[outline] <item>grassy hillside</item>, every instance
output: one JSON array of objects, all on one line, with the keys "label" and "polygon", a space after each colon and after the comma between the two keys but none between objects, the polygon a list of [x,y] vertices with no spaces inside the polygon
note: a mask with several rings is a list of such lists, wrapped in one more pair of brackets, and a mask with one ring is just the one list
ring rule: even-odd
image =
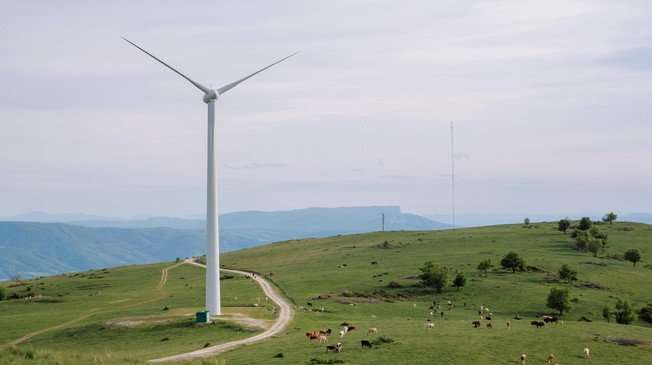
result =
[{"label": "grassy hillside", "polygon": [[[221,260],[226,266],[266,273],[297,305],[297,315],[284,334],[262,343],[232,351],[214,359],[191,362],[195,364],[295,364],[328,363],[361,364],[517,364],[520,353],[526,352],[531,363],[542,363],[549,352],[555,353],[560,364],[583,364],[582,351],[586,345],[594,352],[593,364],[645,364],[652,356],[652,327],[638,320],[632,325],[609,324],[601,317],[603,305],[614,305],[617,298],[628,299],[636,309],[652,302],[652,265],[652,227],[644,224],[617,223],[599,226],[609,235],[608,249],[597,258],[569,247],[570,237],[556,231],[554,224],[512,225],[430,232],[387,232],[283,242],[225,254]],[[48,363],[48,358],[69,360],[67,364],[85,363],[70,357],[98,356],[97,363],[111,364],[131,361],[138,363],[155,355],[201,347],[210,338],[226,339],[247,334],[221,327],[209,333],[175,324],[113,329],[105,323],[116,317],[161,316],[163,303],[172,303],[171,308],[198,308],[202,301],[201,275],[188,282],[191,273],[176,271],[187,279],[170,279],[177,287],[174,296],[129,308],[114,308],[121,313],[102,313],[67,328],[34,337],[14,349],[0,352],[0,363]],[[65,277],[47,278],[29,285],[55,292],[69,292],[79,299],[56,303],[0,303],[0,343],[16,338],[20,334],[66,321],[106,303],[132,297],[145,299],[140,287],[155,287],[161,265],[125,268],[87,274],[105,276],[100,279]],[[451,276],[456,271],[465,272],[468,286],[460,290],[448,287],[440,295],[417,285],[418,268],[429,260],[448,268]],[[552,287],[568,288],[573,299],[571,311],[563,316],[564,324],[537,329],[528,324],[539,314],[553,312],[545,306],[547,294]],[[324,344],[310,343],[304,336],[305,331],[330,327],[337,332],[341,322],[348,322],[360,328],[343,337],[344,353],[326,354]],[[531,271],[515,273],[495,268],[485,277],[476,270],[477,262],[489,258],[497,267],[502,256],[512,249],[526,259]],[[234,296],[248,296],[247,303],[257,300],[258,292],[247,279],[223,281],[223,296],[235,306]],[[457,306],[449,312],[443,304],[444,317],[434,316],[435,328],[427,330],[423,327],[433,299],[441,303],[450,300]],[[470,321],[478,319],[479,305],[489,306],[494,316],[494,329],[473,329]],[[572,284],[558,283],[555,274],[564,262],[578,271],[578,281]],[[639,248],[644,260],[635,267],[614,257],[630,248]],[[378,340],[378,336],[366,336],[368,327],[377,327],[388,343],[378,342],[373,349],[360,349],[360,339]],[[644,346],[623,346],[609,342],[615,338],[643,340]],[[97,283],[108,280],[112,287],[84,292],[84,284]],[[25,351],[34,351],[35,360],[24,360]],[[271,318],[269,313],[259,308],[258,317]],[[179,340],[160,342],[166,337],[181,336]],[[401,287],[389,288],[389,282],[397,282]],[[505,321],[512,320],[512,329],[506,329]],[[196,270],[191,267],[180,267],[174,270]],[[99,291],[99,297],[87,295]],[[523,320],[512,319],[518,314]]]},{"label": "grassy hillside", "polygon": [[[222,356],[230,364],[265,363],[277,352],[284,352],[284,360],[273,360],[278,363],[307,363],[311,359],[336,359],[354,364],[395,363],[428,364],[437,363],[466,364],[472,361],[481,364],[516,363],[520,353],[527,352],[533,362],[542,362],[547,352],[555,352],[561,365],[581,363],[582,349],[587,345],[596,353],[595,364],[642,364],[652,358],[650,346],[628,347],[593,340],[594,335],[624,337],[652,341],[652,328],[638,321],[630,326],[607,323],[601,318],[601,310],[605,304],[613,306],[617,298],[627,299],[637,308],[652,302],[652,268],[643,263],[634,268],[630,263],[612,259],[600,258],[569,248],[569,237],[557,231],[554,224],[536,224],[531,228],[513,225],[431,232],[391,232],[286,242],[230,253],[222,260],[226,265],[273,273],[272,278],[300,306],[324,307],[326,312],[300,312],[294,325],[285,337],[259,345],[256,352],[240,350]],[[323,346],[309,343],[303,336],[304,331],[325,327],[337,328],[343,320],[363,328],[378,327],[381,334],[396,341],[371,350],[361,350],[358,341],[369,337],[360,331],[344,338],[345,353],[326,355]],[[619,223],[599,226],[609,234],[609,246],[605,254],[622,254],[627,248],[638,248],[649,261],[652,256],[652,226],[640,224]],[[459,291],[449,287],[441,294],[427,293],[415,286],[418,269],[427,260],[467,274],[467,287]],[[574,301],[561,326],[540,329],[530,328],[529,323],[537,314],[551,312],[544,303],[551,287],[568,287]],[[497,266],[501,257],[510,250],[516,251],[541,272],[515,273],[496,269],[483,278],[475,268],[481,259],[489,258]],[[444,319],[435,319],[435,330],[424,331],[424,321],[429,315],[428,307],[433,299],[454,302],[457,308],[450,312],[445,309]],[[473,329],[470,322],[478,318],[477,312],[480,305],[489,306],[494,314],[494,329]],[[579,282],[570,285],[554,282],[554,275],[564,262],[579,272]],[[525,320],[513,320],[513,330],[506,330],[504,322],[518,314]],[[399,282],[403,288],[387,288],[390,281]],[[576,321],[584,316],[594,322]]]},{"label": "grassy hillside", "polygon": [[[33,363],[89,364],[98,359],[99,363],[120,364],[133,361],[139,363],[146,359],[196,349],[207,343],[214,344],[253,335],[260,330],[232,322],[223,322],[207,326],[193,325],[194,313],[204,307],[204,269],[186,265],[169,268],[165,285],[161,284],[161,270],[174,264],[161,264],[121,267],[53,277],[8,283],[8,295],[19,294],[22,299],[0,301],[0,360],[0,364]],[[237,313],[267,321],[273,319],[271,307],[267,308],[257,285],[250,280],[236,275],[223,276],[222,287],[226,294],[222,298],[225,314]],[[27,335],[34,336],[14,346],[6,346]],[[254,303],[260,303],[260,307],[253,307]]]}]

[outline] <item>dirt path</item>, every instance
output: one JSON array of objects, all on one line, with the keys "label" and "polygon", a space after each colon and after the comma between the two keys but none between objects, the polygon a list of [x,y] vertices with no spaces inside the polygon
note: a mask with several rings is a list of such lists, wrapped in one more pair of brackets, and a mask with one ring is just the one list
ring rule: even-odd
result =
[{"label": "dirt path", "polygon": [[[163,362],[186,361],[198,358],[204,358],[214,356],[244,345],[255,343],[271,337],[279,333],[285,328],[292,318],[294,314],[292,307],[283,296],[278,293],[268,281],[261,277],[252,273],[244,271],[227,269],[221,269],[221,271],[233,273],[247,276],[255,280],[264,292],[280,309],[279,315],[275,323],[265,331],[252,337],[228,342],[198,350],[157,359],[149,360],[154,363]],[[190,260],[184,260],[185,263],[205,268],[205,265],[200,264]]]}]

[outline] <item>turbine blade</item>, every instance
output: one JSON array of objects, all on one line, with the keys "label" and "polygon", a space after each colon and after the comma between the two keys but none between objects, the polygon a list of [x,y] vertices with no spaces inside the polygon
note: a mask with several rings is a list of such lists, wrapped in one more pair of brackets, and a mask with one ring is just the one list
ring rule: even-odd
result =
[{"label": "turbine blade", "polygon": [[159,62],[188,81],[196,87],[206,94],[209,93],[209,89],[195,81],[191,79],[182,73],[155,56],[144,49],[133,42],[123,37],[121,38],[146,54],[153,58]]},{"label": "turbine blade", "polygon": [[223,86],[217,89],[218,94],[222,94],[225,93],[238,85],[248,79],[278,64],[299,53],[300,52],[296,52],[292,54],[273,63],[247,76],[238,80]]}]

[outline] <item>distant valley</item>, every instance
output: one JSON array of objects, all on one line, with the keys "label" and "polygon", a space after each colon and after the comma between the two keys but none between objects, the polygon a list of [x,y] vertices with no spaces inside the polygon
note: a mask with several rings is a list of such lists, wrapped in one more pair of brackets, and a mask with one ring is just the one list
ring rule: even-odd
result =
[{"label": "distant valley", "polygon": [[[67,215],[57,215],[42,213],[31,213],[0,222],[0,279],[16,275],[27,277],[138,263],[148,263],[201,254],[204,250],[204,230],[205,224],[204,220],[164,217],[156,217],[140,219],[119,219],[75,214]],[[228,213],[220,216],[220,239],[223,252],[284,240],[380,231],[382,226],[381,214],[385,214],[385,229],[393,231],[404,230],[429,230],[447,228],[447,225],[414,214],[404,213],[397,206],[376,206],[372,207],[315,208],[272,212],[251,211]]]}]

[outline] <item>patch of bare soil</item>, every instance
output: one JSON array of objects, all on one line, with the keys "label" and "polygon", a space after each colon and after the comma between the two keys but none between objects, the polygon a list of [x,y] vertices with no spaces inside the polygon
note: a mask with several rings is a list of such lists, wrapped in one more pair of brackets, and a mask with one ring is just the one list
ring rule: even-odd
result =
[{"label": "patch of bare soil", "polygon": [[228,313],[230,314],[225,314],[213,320],[218,321],[222,321],[235,323],[246,328],[259,329],[265,330],[269,328],[274,321],[270,321],[261,319],[252,318],[240,313]]},{"label": "patch of bare soil", "polygon": [[624,346],[641,346],[652,347],[652,341],[646,340],[642,340],[633,338],[629,338],[609,336],[602,336],[599,334],[594,334],[593,341],[602,341],[619,345]]}]

